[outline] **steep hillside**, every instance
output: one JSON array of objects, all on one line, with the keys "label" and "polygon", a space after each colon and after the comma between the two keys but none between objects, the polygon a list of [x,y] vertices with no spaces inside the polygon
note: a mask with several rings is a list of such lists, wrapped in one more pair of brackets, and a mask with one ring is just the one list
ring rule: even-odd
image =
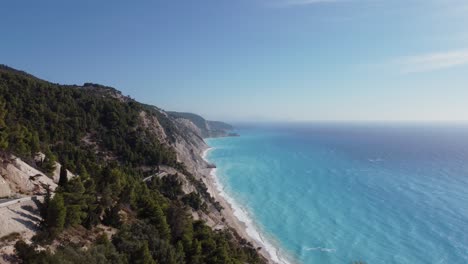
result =
[{"label": "steep hillside", "polygon": [[[23,72],[2,65],[0,69],[0,151],[5,158],[14,154],[43,177],[53,179],[57,171],[57,161],[64,166],[59,171],[58,186],[54,193],[46,190],[23,195],[40,195],[43,202],[38,205],[37,211],[40,218],[37,234],[31,241],[16,243],[16,255],[3,255],[3,261],[22,261],[26,263],[73,263],[95,261],[101,263],[261,263],[266,262],[252,245],[240,237],[221,221],[223,208],[213,197],[204,182],[208,165],[201,155],[207,147],[203,140],[206,135],[192,120],[169,114],[157,107],[141,104],[110,87],[89,83],[82,86],[53,84]],[[6,170],[2,176],[2,189],[7,197],[18,193],[11,183],[11,170]],[[34,177],[23,170],[21,175],[24,186],[33,186]],[[206,131],[215,131],[224,127],[216,122],[210,130],[209,123],[205,121]],[[46,153],[42,159],[35,158],[38,152]],[[5,241],[15,236],[11,234],[3,234]],[[80,230],[85,228],[90,235],[82,236]],[[113,232],[102,232],[103,228],[114,228]],[[38,246],[52,251],[35,251]],[[208,226],[221,226],[217,232]],[[78,176],[72,178],[68,177],[70,172]]]},{"label": "steep hillside", "polygon": [[218,121],[209,121],[198,115],[192,113],[172,112],[168,112],[171,116],[177,119],[185,119],[191,121],[200,130],[200,134],[203,138],[214,137],[220,137],[234,135],[231,132],[234,128],[230,125],[226,123]]}]

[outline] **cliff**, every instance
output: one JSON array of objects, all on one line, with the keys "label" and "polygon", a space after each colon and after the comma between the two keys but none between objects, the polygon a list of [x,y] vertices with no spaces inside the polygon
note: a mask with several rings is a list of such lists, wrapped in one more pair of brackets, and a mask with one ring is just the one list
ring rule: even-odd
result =
[{"label": "cliff", "polygon": [[[84,241],[69,234],[81,233],[76,228],[86,228],[92,232],[100,232],[98,226],[117,228],[111,244],[107,244],[108,249],[115,253],[109,263],[114,263],[116,258],[124,259],[134,256],[141,256],[140,250],[147,250],[153,259],[161,263],[192,263],[196,259],[204,263],[233,262],[264,263],[265,259],[259,256],[257,249],[238,234],[244,235],[226,202],[217,198],[217,193],[209,174],[211,165],[203,159],[202,154],[208,147],[202,138],[228,135],[232,127],[221,122],[207,121],[199,116],[167,112],[157,107],[140,103],[111,87],[90,83],[81,86],[53,84],[23,72],[2,65],[0,69],[0,149],[5,157],[0,180],[0,191],[5,196],[14,197],[18,195],[42,198],[47,185],[56,187],[62,171],[66,171],[69,179],[63,182],[51,201],[36,207],[41,213],[42,221],[36,223],[39,239],[56,254],[47,257],[54,258],[66,258],[56,246],[70,244],[70,239],[86,245],[88,250],[78,247],[73,250],[81,250],[73,258],[86,254],[94,254],[92,249],[100,246],[98,241]],[[21,252],[31,252],[31,254],[15,256],[26,262],[29,257],[40,258],[32,248]],[[60,259],[71,263],[80,262],[76,259]],[[38,152],[46,153],[39,160],[35,159]],[[8,216],[0,217],[0,221],[9,221]],[[146,240],[141,238],[142,234],[147,234]],[[60,237],[68,237],[66,242]]]},{"label": "cliff", "polygon": [[53,190],[57,187],[58,180],[55,181],[37,169],[31,166],[13,155],[9,155],[0,158],[0,191],[0,198],[9,197],[16,195],[37,195],[44,194],[47,187]]},{"label": "cliff", "polygon": [[235,128],[231,125],[220,121],[212,121],[206,120],[202,117],[198,115],[191,113],[176,112],[170,111],[172,112],[168,112],[169,115],[177,119],[187,120],[191,122],[191,123],[195,125],[195,129],[199,134],[203,138],[231,136],[231,131]]}]

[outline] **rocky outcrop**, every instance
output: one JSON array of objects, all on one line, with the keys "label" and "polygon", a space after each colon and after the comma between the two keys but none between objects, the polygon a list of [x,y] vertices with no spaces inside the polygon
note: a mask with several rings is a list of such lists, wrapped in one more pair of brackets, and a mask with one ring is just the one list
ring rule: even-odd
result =
[{"label": "rocky outcrop", "polygon": [[[54,183],[58,184],[60,177],[60,173],[62,166],[60,163],[56,162],[55,161],[54,168],[55,168],[53,172],[52,173],[51,178],[54,182]],[[37,154],[36,152],[34,159],[36,163],[36,164],[42,162],[43,162],[46,157],[44,153],[40,152],[38,152]],[[68,180],[69,180],[76,176],[76,175],[67,169],[67,176]]]},{"label": "rocky outcrop", "polygon": [[[62,165],[60,163],[56,162],[55,164],[55,168],[52,174],[52,179],[54,182],[54,183],[58,184],[60,177],[60,173]],[[70,180],[74,177],[77,176],[71,172],[67,169],[67,179]]]},{"label": "rocky outcrop", "polygon": [[[175,150],[178,162],[183,163],[189,172],[193,174],[195,177],[200,178],[203,174],[202,170],[208,166],[207,162],[202,157],[203,151],[208,148],[207,144],[204,142],[202,132],[199,127],[189,120],[184,118],[176,118],[164,111],[154,107],[150,110],[158,114],[156,115],[149,114],[143,110],[140,114],[140,117],[142,125],[148,131],[157,137],[160,142],[169,146]],[[161,124],[163,120],[158,120],[157,116],[165,121],[170,124],[170,127],[165,127]],[[172,136],[170,139],[167,135],[166,129],[169,129]]]},{"label": "rocky outcrop", "polygon": [[208,166],[207,162],[202,158],[202,152],[209,147],[204,141],[200,134],[200,131],[191,121],[184,119],[176,119],[175,121],[179,131],[183,134],[176,137],[176,141],[174,147],[177,153],[178,160],[186,165],[186,168],[193,174],[197,177],[201,177],[204,172],[203,170]]},{"label": "rocky outcrop", "polygon": [[10,197],[12,193],[10,187],[9,183],[0,175],[0,198],[6,197]]},{"label": "rocky outcrop", "polygon": [[[0,180],[6,181],[6,184],[0,184],[3,185],[4,195],[3,197],[15,194],[31,195],[45,193],[45,188],[55,189],[57,185],[53,180],[38,170],[34,168],[20,159],[12,155],[0,157],[0,174],[2,178]],[[5,187],[7,183],[8,187]]]},{"label": "rocky outcrop", "polygon": [[143,128],[147,129],[157,137],[159,141],[163,143],[167,143],[168,139],[164,129],[161,125],[159,121],[156,116],[152,115],[149,115],[146,111],[141,111],[140,114],[140,118]]},{"label": "rocky outcrop", "polygon": [[23,239],[29,243],[38,230],[41,220],[38,205],[43,200],[39,197],[27,197],[4,203],[0,203],[0,263],[19,263],[14,261],[8,261],[14,254],[14,244],[19,239]]}]

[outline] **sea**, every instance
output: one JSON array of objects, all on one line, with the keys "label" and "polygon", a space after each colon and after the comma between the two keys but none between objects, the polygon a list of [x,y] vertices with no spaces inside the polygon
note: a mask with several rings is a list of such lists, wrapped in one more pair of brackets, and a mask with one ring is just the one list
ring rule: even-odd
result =
[{"label": "sea", "polygon": [[448,264],[468,263],[468,123],[382,123],[377,122],[347,123],[319,122],[314,123],[255,124],[240,124],[235,127],[240,136],[208,139],[207,143],[212,147],[205,157],[218,168],[212,172],[216,178],[219,190],[234,207],[236,216],[247,225],[247,232],[255,239],[260,241],[277,263],[350,263],[361,261],[369,264],[390,263],[402,263],[417,264],[421,263]]}]

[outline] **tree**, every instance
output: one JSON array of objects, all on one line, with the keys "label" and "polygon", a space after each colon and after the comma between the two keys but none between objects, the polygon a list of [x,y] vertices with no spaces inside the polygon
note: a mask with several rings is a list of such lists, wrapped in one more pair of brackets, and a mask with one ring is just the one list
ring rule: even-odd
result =
[{"label": "tree", "polygon": [[7,112],[5,108],[5,104],[1,99],[0,102],[0,150],[8,148],[8,136],[7,129],[5,123],[5,119]]},{"label": "tree", "polygon": [[172,200],[175,200],[178,196],[183,194],[182,185],[181,181],[178,179],[178,175],[176,174],[174,175],[170,175],[162,177],[161,181],[160,192],[167,197]]},{"label": "tree", "polygon": [[60,168],[60,175],[58,185],[63,187],[67,185],[68,181],[68,175],[67,170],[63,164]]},{"label": "tree", "polygon": [[63,197],[59,192],[54,197],[50,202],[47,211],[47,216],[45,220],[47,230],[48,230],[51,237],[55,237],[57,235],[62,231],[64,227],[66,214],[66,210]]},{"label": "tree", "polygon": [[147,219],[150,223],[156,227],[160,234],[160,237],[167,240],[170,236],[170,229],[165,216],[161,208],[155,201],[149,197],[144,199],[142,202],[143,204],[140,210],[140,216]]},{"label": "tree", "polygon": [[22,262],[23,263],[49,263],[48,259],[46,258],[48,257],[47,252],[41,251],[43,252],[37,252],[34,246],[33,245],[29,245],[25,242],[22,240],[20,240],[15,243],[15,252],[18,257]]},{"label": "tree", "polygon": [[90,229],[100,223],[100,217],[102,213],[103,210],[101,206],[97,204],[92,204],[88,206],[86,213],[86,217],[83,222],[83,226],[87,228],[88,229]]},{"label": "tree", "polygon": [[61,193],[63,195],[66,209],[66,213],[65,226],[75,226],[82,223],[82,222],[86,217],[85,211],[87,206],[85,196],[85,189],[81,181],[80,177],[75,177],[65,185],[63,189],[59,190]]},{"label": "tree", "polygon": [[203,263],[202,260],[202,250],[201,243],[196,239],[194,239],[190,253],[189,263],[195,264],[199,264]]},{"label": "tree", "polygon": [[41,168],[47,173],[51,173],[55,170],[56,164],[56,158],[52,153],[50,150],[47,150],[45,154],[45,157],[41,164]]},{"label": "tree", "polygon": [[15,154],[22,155],[26,155],[30,154],[30,145],[28,139],[29,133],[28,129],[24,126],[18,123],[15,123],[11,124],[7,124],[8,136],[8,145],[9,149],[15,152]]},{"label": "tree", "polygon": [[103,224],[117,228],[121,226],[122,222],[121,224],[120,214],[119,216],[120,207],[118,203],[117,205],[114,206],[105,210],[105,214],[102,223],[103,221]]},{"label": "tree", "polygon": [[197,210],[201,209],[202,201],[199,194],[195,193],[196,192],[191,192],[191,193],[184,195],[182,199],[183,202],[191,207],[195,210]]},{"label": "tree", "polygon": [[176,243],[182,241],[184,248],[188,249],[191,247],[191,243],[193,239],[193,228],[190,216],[184,207],[180,205],[171,204],[167,211],[167,221],[170,226],[173,243]]},{"label": "tree", "polygon": [[138,251],[136,253],[133,259],[133,263],[138,264],[156,264],[156,262],[152,257],[148,247],[148,243],[147,241],[143,241],[142,245]]},{"label": "tree", "polygon": [[40,207],[40,214],[43,220],[42,223],[44,225],[47,218],[48,210],[50,204],[51,196],[51,191],[50,186],[47,185],[45,189],[46,190],[46,194],[44,198],[44,200]]}]

